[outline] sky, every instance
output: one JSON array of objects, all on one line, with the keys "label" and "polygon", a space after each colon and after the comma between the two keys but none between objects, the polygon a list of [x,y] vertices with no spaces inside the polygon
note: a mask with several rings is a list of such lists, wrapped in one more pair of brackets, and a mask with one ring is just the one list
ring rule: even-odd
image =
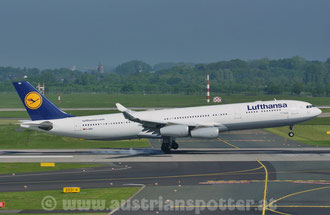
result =
[{"label": "sky", "polygon": [[94,66],[100,62],[111,67],[130,60],[142,60],[152,65],[161,62],[181,62],[202,63],[239,58],[245,60],[264,58],[278,59],[296,56],[300,56],[310,60],[325,60],[330,57],[330,0],[324,0],[115,0],[31,0],[27,1],[19,0],[0,0],[0,66],[51,68],[65,67],[70,68],[75,65],[79,68]]}]

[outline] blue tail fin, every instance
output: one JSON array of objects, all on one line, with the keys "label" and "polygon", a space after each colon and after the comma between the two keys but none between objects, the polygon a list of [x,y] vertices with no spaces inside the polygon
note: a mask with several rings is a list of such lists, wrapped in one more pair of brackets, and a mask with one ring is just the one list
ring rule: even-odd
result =
[{"label": "blue tail fin", "polygon": [[32,120],[44,120],[57,119],[69,117],[73,117],[73,116],[64,112],[57,107],[50,101],[44,96],[28,82],[24,81],[20,82],[13,82],[13,84],[27,111],[29,115]]}]

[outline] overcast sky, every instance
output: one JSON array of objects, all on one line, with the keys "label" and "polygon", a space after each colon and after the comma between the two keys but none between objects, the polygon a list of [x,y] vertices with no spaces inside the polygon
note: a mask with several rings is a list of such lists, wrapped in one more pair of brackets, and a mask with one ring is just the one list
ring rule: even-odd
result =
[{"label": "overcast sky", "polygon": [[308,59],[326,60],[330,55],[330,0],[170,0],[39,0],[0,0],[0,66],[52,68],[57,67],[71,67],[75,65],[79,67],[94,66],[100,61],[105,65],[110,65],[114,66],[126,61],[137,59],[152,64],[163,62],[211,62],[236,58],[247,59],[254,59],[267,57],[274,59],[290,57],[298,55]]}]

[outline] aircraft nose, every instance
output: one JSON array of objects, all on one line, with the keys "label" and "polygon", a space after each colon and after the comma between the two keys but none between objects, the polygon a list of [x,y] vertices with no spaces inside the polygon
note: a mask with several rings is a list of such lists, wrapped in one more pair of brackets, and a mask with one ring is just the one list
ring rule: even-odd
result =
[{"label": "aircraft nose", "polygon": [[322,113],[321,109],[317,108],[316,109],[316,115],[320,115]]}]

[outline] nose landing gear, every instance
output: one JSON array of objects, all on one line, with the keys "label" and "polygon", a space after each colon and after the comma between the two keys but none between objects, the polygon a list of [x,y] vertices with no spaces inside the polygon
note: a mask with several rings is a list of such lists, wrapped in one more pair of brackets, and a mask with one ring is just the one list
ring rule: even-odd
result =
[{"label": "nose landing gear", "polygon": [[289,137],[294,137],[293,126],[294,125],[290,125],[290,132],[288,133]]}]

